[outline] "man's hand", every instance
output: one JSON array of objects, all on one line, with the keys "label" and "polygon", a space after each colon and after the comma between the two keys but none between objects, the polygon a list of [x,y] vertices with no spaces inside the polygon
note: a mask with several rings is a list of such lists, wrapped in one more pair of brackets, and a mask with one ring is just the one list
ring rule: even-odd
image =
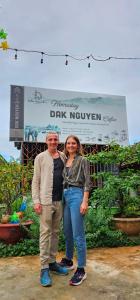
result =
[{"label": "man's hand", "polygon": [[42,211],[42,205],[39,203],[38,203],[34,205],[34,210],[36,213],[36,214],[40,215]]}]

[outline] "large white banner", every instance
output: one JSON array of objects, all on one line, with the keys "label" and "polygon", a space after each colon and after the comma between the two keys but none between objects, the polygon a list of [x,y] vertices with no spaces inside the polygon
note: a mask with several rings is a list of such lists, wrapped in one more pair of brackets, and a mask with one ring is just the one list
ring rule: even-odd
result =
[{"label": "large white banner", "polygon": [[82,144],[107,144],[114,141],[122,145],[128,145],[128,130],[127,125],[126,102],[124,96],[116,96],[99,94],[80,92],[58,90],[37,88],[28,87],[24,87],[24,141],[33,142],[45,142],[45,136],[50,131],[55,131],[59,133],[60,141],[63,143],[68,135],[72,134],[78,136]]}]

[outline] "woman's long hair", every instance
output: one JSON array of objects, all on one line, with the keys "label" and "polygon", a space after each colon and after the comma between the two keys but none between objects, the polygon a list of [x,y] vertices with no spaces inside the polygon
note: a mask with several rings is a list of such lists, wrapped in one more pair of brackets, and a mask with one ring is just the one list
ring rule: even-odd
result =
[{"label": "woman's long hair", "polygon": [[83,155],[83,152],[82,145],[81,145],[78,137],[74,135],[69,135],[66,139],[64,146],[64,152],[67,158],[69,155],[69,154],[67,150],[66,149],[67,142],[69,138],[71,138],[75,140],[78,146],[77,153],[75,154],[82,155]]}]

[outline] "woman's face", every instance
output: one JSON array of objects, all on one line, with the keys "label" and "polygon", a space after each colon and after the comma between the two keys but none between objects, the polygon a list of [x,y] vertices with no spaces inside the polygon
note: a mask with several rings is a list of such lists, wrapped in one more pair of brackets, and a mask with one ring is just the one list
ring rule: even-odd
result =
[{"label": "woman's face", "polygon": [[66,145],[66,149],[69,154],[76,154],[78,149],[78,145],[75,139],[71,137],[69,138],[68,139]]}]

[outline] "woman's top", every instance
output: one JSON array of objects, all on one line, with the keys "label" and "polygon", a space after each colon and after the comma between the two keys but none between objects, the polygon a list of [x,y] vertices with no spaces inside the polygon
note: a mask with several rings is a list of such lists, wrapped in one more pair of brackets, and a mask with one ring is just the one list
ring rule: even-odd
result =
[{"label": "woman's top", "polygon": [[90,168],[90,164],[85,157],[78,155],[74,158],[71,167],[66,167],[66,165],[64,166],[63,175],[64,180],[63,182],[64,188],[66,188],[70,186],[81,187],[79,188],[84,188],[84,191],[90,191],[91,187]]}]

